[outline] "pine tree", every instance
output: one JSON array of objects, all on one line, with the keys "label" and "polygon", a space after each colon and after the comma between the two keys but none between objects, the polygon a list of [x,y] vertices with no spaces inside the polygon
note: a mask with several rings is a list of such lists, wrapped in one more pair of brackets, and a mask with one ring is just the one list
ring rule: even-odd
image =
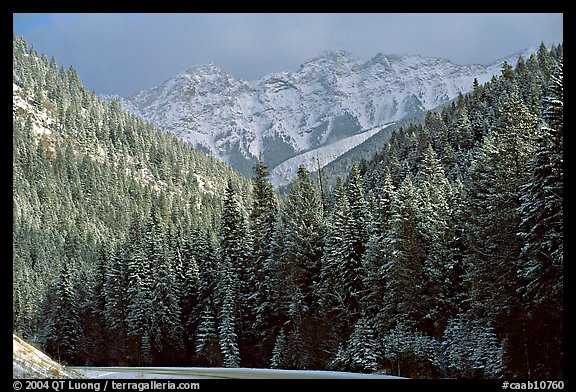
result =
[{"label": "pine tree", "polygon": [[479,86],[476,77],[474,81],[472,98],[468,112],[469,116],[471,131],[473,139],[473,145],[478,144],[487,132],[489,127],[488,123],[486,95],[485,94],[485,88]]},{"label": "pine tree", "polygon": [[422,296],[423,268],[424,256],[418,226],[417,196],[411,178],[407,175],[394,196],[391,207],[390,232],[385,240],[387,259],[383,265],[381,274],[385,280],[385,286],[381,319],[389,319],[388,323],[393,325],[394,321],[398,322],[415,323],[419,318],[419,310]]},{"label": "pine tree", "polygon": [[450,309],[449,286],[445,280],[449,273],[454,267],[451,241],[454,235],[449,225],[452,213],[450,204],[451,196],[451,188],[438,158],[430,144],[425,152],[421,168],[418,174],[418,183],[419,187],[417,192],[418,214],[417,226],[425,258],[423,269],[424,275],[424,296],[421,300],[427,312],[421,318],[432,327],[431,333],[443,331]]},{"label": "pine tree", "polygon": [[[269,274],[266,268],[267,260],[272,256],[272,246],[277,218],[278,209],[272,186],[268,179],[269,173],[266,165],[259,161],[254,168],[255,176],[253,183],[253,200],[249,220],[249,224],[252,241],[251,257],[252,265],[247,274],[248,282],[246,296],[247,313],[250,314],[247,318],[246,329],[252,335],[245,342],[250,348],[254,362],[261,361],[261,357],[267,356],[264,352],[272,349],[274,334],[273,326],[274,322],[272,309],[273,303],[273,289]],[[260,350],[255,349],[260,346]]]},{"label": "pine tree", "polygon": [[368,240],[368,233],[367,229],[368,217],[366,202],[363,195],[359,173],[357,167],[353,165],[345,192],[342,186],[341,181],[337,182],[335,197],[335,205],[331,215],[327,231],[320,275],[322,287],[319,294],[322,307],[330,309],[334,317],[331,322],[340,336],[349,336],[360,313],[360,299],[363,292],[364,275],[361,261],[365,251],[365,245]]},{"label": "pine tree", "polygon": [[168,248],[171,244],[161,221],[156,212],[152,211],[152,216],[146,227],[148,231],[145,235],[146,243],[147,258],[150,265],[150,305],[149,311],[150,333],[149,342],[152,346],[156,355],[156,361],[168,360],[168,363],[176,358],[183,349],[183,332],[181,324],[181,315],[178,273],[175,263],[177,260],[175,252],[170,252]]},{"label": "pine tree", "polygon": [[246,266],[247,262],[247,231],[245,219],[238,200],[236,191],[231,181],[229,179],[223,202],[221,224],[219,234],[219,242],[220,252],[223,262],[226,257],[230,263],[230,271],[234,274],[234,278],[239,278],[244,273],[243,270]]},{"label": "pine tree", "polygon": [[524,299],[529,322],[528,331],[533,341],[529,348],[531,360],[531,377],[562,377],[562,359],[563,269],[563,80],[562,62],[554,69],[544,102],[543,118],[546,123],[537,135],[535,152],[526,165],[527,180],[520,188],[522,193],[518,210],[521,219],[519,236],[522,240],[522,246],[517,273],[522,284],[519,289]]},{"label": "pine tree", "polygon": [[30,340],[37,334],[39,321],[39,314],[38,305],[36,301],[43,287],[38,287],[39,282],[33,280],[33,273],[28,266],[23,263],[15,263],[13,273],[13,316],[14,330],[24,339]]},{"label": "pine tree", "polygon": [[388,321],[386,316],[381,311],[385,294],[386,280],[387,278],[384,272],[384,266],[390,255],[386,253],[386,239],[390,231],[391,206],[395,190],[390,172],[385,170],[381,194],[372,216],[371,222],[369,226],[370,237],[366,246],[366,251],[363,258],[363,268],[365,272],[364,281],[365,294],[362,297],[363,301],[362,308],[368,319],[372,321],[378,336]]},{"label": "pine tree", "polygon": [[128,279],[127,296],[128,300],[126,317],[127,333],[136,343],[136,348],[131,352],[135,360],[146,365],[150,365],[152,360],[151,341],[151,297],[152,285],[151,266],[143,251],[135,250],[128,260]]},{"label": "pine tree", "polygon": [[348,251],[343,243],[345,235],[349,209],[348,203],[341,179],[338,176],[334,193],[333,206],[328,214],[324,239],[324,250],[322,254],[319,281],[316,290],[320,308],[319,312],[325,323],[330,326],[330,336],[327,340],[328,350],[335,351],[340,341],[350,335],[345,329],[350,329],[346,296],[346,290],[342,285],[343,277],[341,265],[345,264],[345,256]]},{"label": "pine tree", "polygon": [[237,367],[240,363],[239,341],[243,336],[240,329],[243,322],[242,318],[245,303],[240,301],[242,294],[246,292],[245,283],[241,285],[245,278],[245,273],[243,269],[247,266],[248,258],[246,232],[246,227],[233,184],[229,180],[223,204],[222,219],[219,235],[220,255],[220,278],[218,290],[220,305],[218,327],[221,351],[224,357],[224,367]]},{"label": "pine tree", "polygon": [[529,367],[524,348],[529,344],[525,332],[525,317],[519,306],[519,298],[517,293],[520,283],[516,275],[517,263],[520,256],[521,244],[517,235],[520,222],[518,211],[520,200],[520,187],[526,180],[526,164],[533,151],[530,141],[534,134],[536,121],[514,92],[501,109],[498,126],[492,129],[484,141],[477,158],[471,169],[472,182],[468,200],[469,206],[468,238],[471,251],[465,266],[474,308],[478,318],[486,318],[499,326],[498,333],[506,334],[509,338],[506,348],[507,366],[525,374]]},{"label": "pine tree", "polygon": [[76,364],[79,359],[79,347],[83,334],[79,317],[78,297],[78,293],[74,283],[74,276],[75,264],[74,260],[69,260],[63,266],[60,277],[55,286],[55,303],[52,304],[52,311],[51,318],[48,322],[51,327],[47,336],[47,348],[50,353],[58,358],[61,362],[72,364]]},{"label": "pine tree", "polygon": [[198,267],[199,282],[198,301],[199,306],[203,305],[204,300],[205,301],[214,299],[216,290],[217,272],[216,270],[217,266],[216,257],[210,233],[206,232],[199,232],[194,236],[194,240],[192,253]]},{"label": "pine tree", "polygon": [[375,371],[378,365],[377,356],[378,349],[371,326],[365,318],[362,317],[358,319],[355,325],[354,330],[347,344],[348,355],[351,361],[350,366],[351,370],[370,373]]},{"label": "pine tree", "polygon": [[503,350],[492,327],[488,325],[484,325],[478,320],[470,320],[469,317],[463,314],[459,314],[448,322],[442,344],[443,353],[446,358],[446,364],[449,377],[468,378],[494,378],[501,377],[504,368],[503,355]]},{"label": "pine tree", "polygon": [[454,134],[455,138],[455,144],[459,150],[463,150],[467,149],[471,146],[473,137],[472,136],[472,129],[467,106],[463,95],[459,95],[458,100],[457,109],[454,122],[450,128]]},{"label": "pine tree", "polygon": [[270,367],[274,369],[279,369],[283,368],[284,364],[284,354],[286,342],[285,334],[282,328],[276,339],[274,347],[272,353],[272,357],[270,361]]},{"label": "pine tree", "polygon": [[543,76],[543,80],[549,80],[552,70],[551,59],[548,51],[543,41],[542,41],[539,47],[537,54],[539,65],[539,69]]},{"label": "pine tree", "polygon": [[315,295],[319,281],[320,261],[322,254],[324,229],[323,220],[322,201],[316,186],[310,177],[308,170],[302,164],[298,171],[298,177],[293,183],[282,212],[275,243],[280,243],[278,236],[281,237],[282,248],[274,256],[275,273],[278,286],[275,290],[278,294],[278,300],[282,315],[287,325],[286,334],[289,354],[288,365],[300,368],[308,368],[322,361],[319,345],[323,342],[316,335],[325,331],[317,328],[317,299]]},{"label": "pine tree", "polygon": [[215,306],[209,301],[205,306],[202,315],[200,316],[200,320],[197,331],[195,350],[196,355],[200,356],[206,359],[208,365],[215,366],[221,364],[223,360],[218,345],[218,335],[216,319],[213,307]]},{"label": "pine tree", "polygon": [[111,257],[111,251],[108,246],[103,246],[100,252],[95,269],[85,284],[86,297],[81,308],[81,316],[82,328],[84,335],[80,345],[84,362],[88,365],[101,365],[106,364],[108,359],[107,340],[105,340],[111,336],[106,325],[105,316],[106,310],[105,285],[107,266]]},{"label": "pine tree", "polygon": [[104,293],[105,307],[104,316],[107,328],[110,330],[112,337],[116,343],[114,347],[110,347],[110,358],[123,358],[126,354],[126,348],[128,331],[126,321],[128,310],[128,297],[129,275],[128,264],[123,252],[119,249],[111,253],[109,262],[107,263],[106,274],[104,282]]},{"label": "pine tree", "polygon": [[235,284],[232,272],[229,269],[223,279],[225,279],[223,286],[223,296],[219,316],[219,323],[218,327],[220,347],[223,357],[223,363],[224,367],[239,367],[240,363],[240,352],[238,347],[237,318],[237,311],[235,301],[236,294],[234,288]]},{"label": "pine tree", "polygon": [[425,126],[428,130],[429,135],[435,135],[432,139],[433,147],[435,151],[441,151],[440,155],[444,158],[444,149],[450,146],[450,140],[448,136],[448,128],[446,124],[438,113],[432,111],[428,111],[426,115],[425,120]]},{"label": "pine tree", "polygon": [[343,291],[347,321],[350,323],[350,328],[356,321],[359,316],[360,310],[360,296],[364,289],[363,284],[364,272],[362,268],[362,261],[365,251],[365,246],[368,239],[367,225],[369,221],[369,215],[367,209],[366,202],[364,198],[360,175],[355,165],[353,165],[348,180],[346,194],[348,209],[344,226],[344,234],[342,240],[342,246],[344,249],[343,262],[338,264],[338,284]]},{"label": "pine tree", "polygon": [[399,322],[394,328],[389,330],[382,339],[382,349],[384,354],[384,358],[396,372],[396,375],[400,376],[404,374],[416,374],[430,378],[430,374],[436,373],[437,355],[439,350],[437,341],[409,327],[404,322]]},{"label": "pine tree", "polygon": [[198,321],[200,314],[198,311],[200,298],[200,276],[199,267],[197,263],[192,244],[187,239],[182,239],[180,243],[176,245],[174,257],[176,261],[175,267],[175,272],[177,275],[177,285],[180,286],[180,306],[182,334],[183,341],[188,351],[192,353],[195,351],[194,347],[194,334],[199,325]]},{"label": "pine tree", "polygon": [[[222,357],[219,346],[219,338],[217,328],[217,304],[218,300],[217,285],[218,276],[217,275],[215,255],[208,233],[198,233],[196,237],[194,254],[198,262],[199,276],[198,302],[195,310],[190,316],[186,323],[188,330],[188,334],[195,337],[195,343],[194,350],[202,364],[205,360],[208,365],[216,366],[222,363]],[[198,318],[197,327],[195,318]]]},{"label": "pine tree", "polygon": [[320,283],[318,292],[321,308],[327,312],[338,308],[342,309],[344,306],[341,291],[339,276],[339,264],[344,263],[344,252],[343,241],[348,209],[348,202],[343,188],[342,179],[338,176],[334,192],[334,199],[332,207],[327,220],[324,249],[321,262],[320,277]]}]

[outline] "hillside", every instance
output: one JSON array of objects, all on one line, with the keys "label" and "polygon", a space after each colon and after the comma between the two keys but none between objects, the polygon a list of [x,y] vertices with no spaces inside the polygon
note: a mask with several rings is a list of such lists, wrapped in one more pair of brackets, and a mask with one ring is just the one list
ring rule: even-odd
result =
[{"label": "hillside", "polygon": [[[188,242],[194,243],[197,236],[213,240],[220,225],[221,197],[229,180],[239,190],[243,207],[247,207],[251,191],[251,181],[240,175],[223,162],[191,148],[173,135],[160,132],[157,128],[123,112],[117,104],[104,103],[95,94],[85,90],[73,66],[67,70],[57,66],[56,61],[34,51],[23,38],[14,37],[13,62],[13,305],[15,331],[24,336],[36,336],[40,345],[47,345],[49,336],[38,337],[38,333],[62,327],[48,323],[49,329],[41,329],[58,309],[52,308],[50,293],[54,289],[64,266],[74,265],[76,280],[91,281],[96,277],[99,258],[129,240],[130,233],[141,233],[145,225],[154,219],[162,228],[162,234],[176,239],[176,232]],[[82,303],[91,295],[89,291],[74,299]],[[84,316],[92,318],[87,307]]]},{"label": "hillside", "polygon": [[[13,330],[67,365],[82,366],[261,368],[379,373],[414,378],[524,378],[559,379],[564,376],[563,317],[563,45],[544,47],[514,67],[503,63],[501,73],[437,111],[424,112],[422,122],[401,120],[368,138],[383,142],[370,159],[353,163],[346,177],[337,178],[332,192],[313,179],[305,164],[300,165],[284,199],[275,194],[266,164],[256,164],[252,181],[240,176],[220,161],[193,150],[186,143],[122,111],[118,102],[106,104],[84,89],[73,67],[65,71],[15,37],[13,89]],[[319,146],[316,157],[330,157],[332,146]]]},{"label": "hillside", "polygon": [[52,359],[42,352],[26,342],[19,337],[13,334],[13,378],[39,378],[43,379],[50,378],[82,378],[80,374],[66,368]]}]

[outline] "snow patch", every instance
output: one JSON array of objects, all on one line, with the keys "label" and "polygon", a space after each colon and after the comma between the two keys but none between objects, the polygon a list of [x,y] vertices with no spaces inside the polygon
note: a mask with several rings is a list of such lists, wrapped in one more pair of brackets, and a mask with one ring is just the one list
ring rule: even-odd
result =
[{"label": "snow patch", "polygon": [[210,378],[233,379],[384,379],[404,379],[400,377],[381,374],[372,374],[345,372],[316,370],[294,370],[251,368],[221,368],[217,367],[211,368],[192,367],[188,368],[182,367],[148,367],[144,368],[134,367],[108,367],[104,368],[78,368],[77,370],[88,376],[94,376],[100,378],[161,378],[167,375],[180,378]]},{"label": "snow patch", "polygon": [[338,141],[328,145],[312,150],[289,159],[275,167],[270,173],[270,179],[273,186],[278,187],[287,185],[295,176],[300,165],[304,165],[309,171],[315,171],[318,167],[318,160],[321,168],[333,161],[346,152],[367,140],[368,139],[394,123],[390,123],[382,127],[377,127]]},{"label": "snow patch", "polygon": [[66,368],[53,360],[43,353],[17,336],[13,334],[13,378],[80,378],[79,374]]}]

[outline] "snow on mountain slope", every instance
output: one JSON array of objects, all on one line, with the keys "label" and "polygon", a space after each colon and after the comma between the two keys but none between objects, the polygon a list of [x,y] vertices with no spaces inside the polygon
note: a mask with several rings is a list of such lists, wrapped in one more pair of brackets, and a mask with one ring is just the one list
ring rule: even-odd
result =
[{"label": "snow on mountain slope", "polygon": [[[464,92],[471,91],[474,78],[481,84],[500,73],[503,60],[515,65],[519,55],[527,56],[536,49],[529,49],[486,65],[457,65],[445,59],[412,55],[388,55],[380,53],[368,61],[363,61],[344,51],[326,51],[304,63],[296,72],[282,72],[268,75],[258,81],[248,81],[232,77],[219,66],[212,64],[194,66],[155,88],[137,93],[120,101],[125,109],[177,135],[197,147],[213,153],[245,174],[250,174],[256,159],[260,157],[278,174],[286,171],[273,169],[288,159],[317,148],[436,107]],[[286,180],[274,179],[277,184]]]},{"label": "snow on mountain slope", "polygon": [[[50,110],[44,107],[40,110],[34,103],[34,99],[30,90],[13,83],[13,119],[19,122],[22,127],[27,126],[26,122],[30,120],[31,129],[36,137],[34,143],[43,143],[49,156],[53,157],[56,151],[56,145],[62,142],[63,132],[58,123],[58,114],[54,110]],[[132,175],[140,181],[150,184],[157,191],[166,187],[166,182],[154,177],[149,168],[136,162],[132,156],[127,156],[126,174]],[[105,150],[104,143],[96,146],[91,146],[90,150],[81,150],[79,145],[73,146],[74,154],[80,155],[87,154],[98,163],[115,166],[118,164],[114,159],[114,152]],[[194,173],[200,192],[213,195],[218,192],[218,187],[210,177]],[[82,108],[82,113],[86,117],[86,110]],[[83,144],[83,140],[77,140],[78,144]],[[202,202],[197,198],[197,204]]]},{"label": "snow on mountain slope", "polygon": [[17,85],[13,83],[13,114],[18,110],[22,110],[28,113],[33,113],[32,120],[33,118],[32,127],[35,134],[39,136],[44,135],[51,135],[50,125],[55,121],[48,114],[46,110],[40,112],[30,104],[29,99],[28,100],[22,97],[21,88]]},{"label": "snow on mountain slope", "polygon": [[371,129],[324,146],[305,152],[287,160],[278,165],[270,172],[271,182],[274,187],[280,187],[288,185],[293,178],[295,178],[297,172],[300,165],[304,165],[311,172],[317,170],[318,164],[323,167],[333,161],[344,153],[367,140],[392,124],[381,127],[376,127]]}]

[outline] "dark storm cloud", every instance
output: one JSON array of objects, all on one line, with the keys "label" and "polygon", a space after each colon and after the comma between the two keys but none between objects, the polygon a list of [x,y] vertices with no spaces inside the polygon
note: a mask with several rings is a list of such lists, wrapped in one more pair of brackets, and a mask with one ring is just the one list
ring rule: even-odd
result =
[{"label": "dark storm cloud", "polygon": [[14,32],[25,37],[38,51],[54,57],[65,66],[74,65],[88,88],[95,89],[98,93],[127,95],[159,84],[194,64],[211,63],[219,64],[233,76],[256,80],[271,72],[295,71],[300,64],[325,49],[338,49],[347,50],[362,59],[368,59],[379,53],[403,53],[445,57],[457,63],[488,63],[527,47],[536,46],[542,41],[548,44],[562,42],[563,14],[415,14],[56,14],[14,14]]}]

